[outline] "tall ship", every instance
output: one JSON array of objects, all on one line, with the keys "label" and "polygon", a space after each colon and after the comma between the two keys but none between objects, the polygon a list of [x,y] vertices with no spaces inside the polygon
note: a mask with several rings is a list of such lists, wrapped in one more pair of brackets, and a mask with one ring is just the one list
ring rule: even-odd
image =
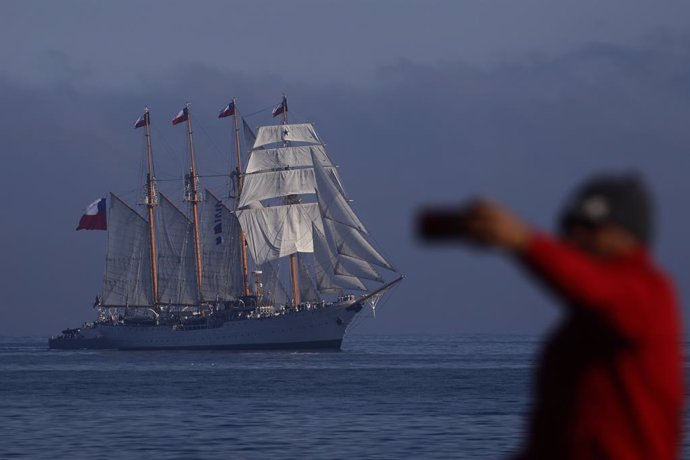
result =
[{"label": "tall ship", "polygon": [[[100,206],[107,216],[107,250],[102,291],[94,303],[97,319],[49,338],[49,348],[60,349],[339,349],[348,328],[364,308],[375,308],[380,299],[403,278],[377,247],[351,205],[336,166],[311,123],[289,123],[286,97],[271,111],[274,118],[281,116],[281,124],[257,127],[256,134],[239,114],[235,98],[220,114],[219,118],[231,117],[236,163],[230,174],[232,190],[223,194],[201,189],[194,148],[191,106],[187,103],[173,120],[173,124],[187,124],[188,168],[184,176],[184,206],[179,206],[158,188],[154,167],[149,108],[135,123],[135,128],[144,128],[146,172],[141,212],[113,192]],[[248,149],[248,159],[243,170],[241,137]]]}]

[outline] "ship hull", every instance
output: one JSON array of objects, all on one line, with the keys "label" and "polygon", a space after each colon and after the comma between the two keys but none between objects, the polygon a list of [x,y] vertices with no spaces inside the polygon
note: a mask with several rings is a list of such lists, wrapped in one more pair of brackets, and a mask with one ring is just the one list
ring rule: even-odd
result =
[{"label": "ship hull", "polygon": [[157,325],[147,326],[97,323],[91,327],[80,329],[79,334],[69,337],[62,336],[51,338],[48,345],[52,349],[107,349],[130,350],[180,350],[187,349],[228,350],[339,349],[343,338],[351,322],[362,307],[357,303],[343,303],[320,308],[264,318],[227,321],[218,327],[174,328],[169,325]]}]

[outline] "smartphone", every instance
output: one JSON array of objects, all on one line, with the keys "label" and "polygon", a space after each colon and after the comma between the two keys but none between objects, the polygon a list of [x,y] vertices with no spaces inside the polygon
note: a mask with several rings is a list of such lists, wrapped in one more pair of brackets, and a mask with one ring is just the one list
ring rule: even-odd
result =
[{"label": "smartphone", "polygon": [[458,239],[465,233],[466,223],[465,209],[460,206],[454,207],[447,207],[427,208],[418,213],[417,220],[417,226],[418,234],[423,240],[436,241]]}]

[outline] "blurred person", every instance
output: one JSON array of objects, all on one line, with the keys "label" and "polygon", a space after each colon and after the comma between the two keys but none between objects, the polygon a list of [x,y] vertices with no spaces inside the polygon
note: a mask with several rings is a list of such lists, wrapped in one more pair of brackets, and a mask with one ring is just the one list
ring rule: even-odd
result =
[{"label": "blurred person", "polygon": [[653,261],[650,251],[653,234],[652,201],[642,181],[635,175],[607,175],[593,178],[581,186],[567,204],[560,218],[560,236],[556,237],[533,228],[495,202],[477,201],[451,213],[427,212],[421,220],[423,234],[430,239],[454,239],[470,244],[501,249],[533,274],[553,293],[563,306],[564,318],[547,340],[538,366],[535,398],[527,438],[518,460],[549,459],[558,460],[621,459],[670,460],[678,458],[682,428],[683,394],[680,313],[672,281]]}]

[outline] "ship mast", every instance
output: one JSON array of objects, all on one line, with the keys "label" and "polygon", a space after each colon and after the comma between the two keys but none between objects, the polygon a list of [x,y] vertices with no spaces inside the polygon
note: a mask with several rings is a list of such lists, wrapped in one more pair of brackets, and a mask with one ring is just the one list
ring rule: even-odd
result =
[{"label": "ship mast", "polygon": [[197,282],[199,297],[200,301],[202,298],[202,271],[199,226],[198,205],[199,201],[198,186],[198,179],[193,141],[192,120],[190,105],[188,101],[185,105],[187,112],[188,141],[190,157],[189,192],[187,200],[191,202],[192,208],[196,267]]},{"label": "ship mast", "polygon": [[[297,254],[293,252],[290,256],[291,275],[293,294],[293,306],[298,309],[299,301],[299,289],[298,285],[299,281],[298,275]],[[282,118],[284,126],[288,124],[287,96],[283,93],[282,106]],[[296,204],[297,200],[288,196],[286,199],[286,204]],[[289,144],[289,142],[284,140],[284,145],[286,148]]]},{"label": "ship mast", "polygon": [[[237,169],[236,167],[237,176],[237,196],[241,195],[243,184],[242,168],[241,155],[240,136],[238,118],[238,111],[235,96],[232,100],[233,108],[234,138],[235,142]],[[250,295],[249,288],[248,263],[246,240],[244,230],[240,230],[240,242],[243,270],[243,288],[244,296]],[[237,209],[238,200],[236,198],[235,203],[235,208]]]},{"label": "ship mast", "polygon": [[145,127],[145,133],[147,156],[146,196],[145,201],[148,211],[148,220],[150,243],[151,271],[153,296],[153,305],[158,310],[158,287],[157,264],[155,238],[154,208],[158,203],[153,172],[153,156],[151,143],[149,107],[145,107],[144,119]]}]

